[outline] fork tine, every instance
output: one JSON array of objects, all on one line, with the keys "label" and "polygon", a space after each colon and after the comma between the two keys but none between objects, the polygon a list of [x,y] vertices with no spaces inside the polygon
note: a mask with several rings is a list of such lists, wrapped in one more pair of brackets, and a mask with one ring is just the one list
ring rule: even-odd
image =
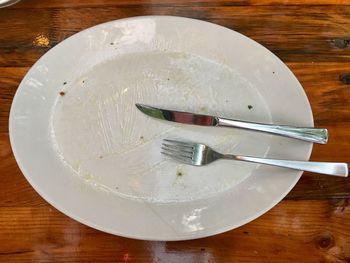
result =
[{"label": "fork tine", "polygon": [[196,144],[189,142],[185,142],[176,140],[168,139],[164,139],[162,140],[172,143],[180,145],[179,144],[186,146],[192,147]]},{"label": "fork tine", "polygon": [[192,154],[193,150],[191,147],[184,146],[174,145],[164,143],[161,145],[165,148],[167,148],[173,150],[181,151],[185,152],[190,153]]},{"label": "fork tine", "polygon": [[167,152],[163,151],[162,153],[169,156],[186,160],[191,160],[191,157],[189,156],[182,155],[175,153]]},{"label": "fork tine", "polygon": [[192,162],[192,160],[191,159],[186,157],[186,158],[181,157],[171,154],[167,153],[162,151],[161,153],[173,159],[182,163],[191,164]]},{"label": "fork tine", "polygon": [[168,153],[176,155],[181,156],[188,158],[192,158],[192,152],[185,152],[181,150],[176,149],[172,149],[164,147],[161,147],[161,149]]}]

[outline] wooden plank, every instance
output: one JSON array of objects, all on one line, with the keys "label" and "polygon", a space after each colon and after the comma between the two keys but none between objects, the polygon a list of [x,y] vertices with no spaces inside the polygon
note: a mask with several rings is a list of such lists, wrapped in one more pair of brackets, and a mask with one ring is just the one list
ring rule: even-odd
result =
[{"label": "wooden plank", "polygon": [[350,5],[349,1],[343,0],[222,0],[218,1],[214,0],[161,0],[163,1],[141,0],[86,0],[73,1],[63,0],[33,0],[31,1],[23,1],[10,7],[11,9],[26,8],[65,8],[88,7],[113,6],[114,7],[126,6],[130,7],[141,6],[148,8],[156,6],[173,6],[188,7],[188,8],[200,6],[225,6],[248,5],[252,6],[261,5],[294,5]]},{"label": "wooden plank", "polygon": [[21,262],[30,260],[35,262],[152,262],[277,262],[350,262],[350,236],[348,230],[350,226],[350,206],[348,200],[331,200],[329,201],[284,201],[258,219],[235,230],[208,238],[181,242],[148,242],[128,239],[103,233],[82,225],[75,221],[68,218],[49,206],[35,207],[0,207],[0,262]]},{"label": "wooden plank", "polygon": [[[344,83],[339,79],[341,75],[350,73],[350,67],[348,67],[347,63],[314,63],[288,63],[287,64],[301,83],[309,99],[314,114],[315,126],[326,126],[330,128],[334,126],[340,125],[340,123],[350,123],[350,86]],[[339,139],[341,143],[349,135],[349,131],[344,131],[340,133],[331,133],[330,142]]]},{"label": "wooden plank", "polygon": [[0,132],[8,132],[8,121],[11,104],[16,91],[19,84],[22,79],[28,70],[30,68],[0,68]]},{"label": "wooden plank", "polygon": [[[30,66],[43,54],[50,48],[69,36],[84,29],[108,21],[133,16],[158,14],[159,15],[175,15],[195,18],[213,22],[235,30],[248,36],[261,43],[278,55],[283,61],[290,62],[306,61],[313,62],[350,62],[350,48],[339,48],[335,46],[334,40],[341,37],[349,37],[350,17],[350,6],[307,6],[303,8],[292,6],[200,6],[193,8],[186,8],[175,6],[155,6],[149,9],[139,5],[132,8],[125,6],[121,6],[65,8],[44,8],[40,10],[40,16],[34,12],[30,12],[26,9],[14,8],[0,10],[0,66]],[[37,45],[35,39],[43,35],[48,41],[49,45]]]},{"label": "wooden plank", "polygon": [[21,172],[13,156],[8,135],[0,133],[0,180],[2,187],[2,191],[0,191],[0,206],[4,206],[8,207],[13,206],[18,206],[29,205],[34,206],[41,205],[45,205],[46,203],[34,190],[29,184]]}]

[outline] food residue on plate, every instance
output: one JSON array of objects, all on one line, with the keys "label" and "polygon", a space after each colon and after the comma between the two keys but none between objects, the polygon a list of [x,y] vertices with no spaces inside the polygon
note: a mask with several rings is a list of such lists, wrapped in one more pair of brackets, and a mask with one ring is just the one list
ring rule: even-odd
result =
[{"label": "food residue on plate", "polygon": [[177,176],[179,177],[183,176],[183,172],[182,171],[178,169],[176,173]]},{"label": "food residue on plate", "polygon": [[248,109],[250,110],[254,108],[253,107],[252,105],[248,105]]},{"label": "food residue on plate", "polygon": [[59,94],[60,96],[64,96],[66,94],[64,93],[66,92],[63,91],[59,92]]}]

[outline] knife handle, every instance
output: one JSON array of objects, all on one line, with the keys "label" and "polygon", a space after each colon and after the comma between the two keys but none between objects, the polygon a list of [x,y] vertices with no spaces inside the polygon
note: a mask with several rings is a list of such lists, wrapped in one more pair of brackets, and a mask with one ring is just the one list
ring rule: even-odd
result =
[{"label": "knife handle", "polygon": [[279,125],[265,124],[249,122],[233,120],[224,118],[217,118],[217,126],[239,128],[258,131],[292,138],[301,140],[315,143],[326,144],[328,140],[328,129],[318,128],[296,127],[291,126]]}]

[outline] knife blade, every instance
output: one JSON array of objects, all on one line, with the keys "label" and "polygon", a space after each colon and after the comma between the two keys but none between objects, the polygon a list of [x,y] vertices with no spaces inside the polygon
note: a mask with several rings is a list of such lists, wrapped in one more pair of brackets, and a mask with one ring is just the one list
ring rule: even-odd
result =
[{"label": "knife blade", "polygon": [[149,116],[163,120],[164,120],[181,123],[185,124],[189,124],[205,126],[215,126],[217,125],[217,121],[216,117],[207,115],[188,113],[190,112],[177,111],[157,108],[142,104],[136,104],[136,107],[142,112]]},{"label": "knife blade", "polygon": [[278,135],[315,143],[325,144],[328,140],[328,133],[327,129],[322,128],[302,127],[298,127],[282,125],[278,125],[259,123],[230,119],[215,116],[199,114],[188,112],[173,110],[158,108],[147,105],[137,103],[136,106],[141,112],[151,117],[163,120],[186,124],[206,126],[210,126],[225,127],[246,129]]}]

